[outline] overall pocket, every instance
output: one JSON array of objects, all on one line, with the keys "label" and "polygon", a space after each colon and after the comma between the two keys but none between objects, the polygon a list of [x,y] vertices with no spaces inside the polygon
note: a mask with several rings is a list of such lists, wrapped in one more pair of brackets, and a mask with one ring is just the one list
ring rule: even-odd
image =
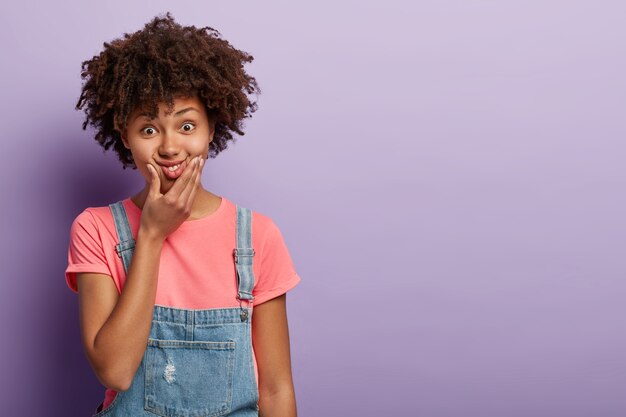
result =
[{"label": "overall pocket", "polygon": [[112,412],[116,405],[120,402],[122,397],[124,393],[125,392],[122,391],[118,392],[113,400],[106,408],[98,410],[103,404],[103,400],[99,406],[98,406],[96,410],[92,415],[92,417],[98,417],[103,416]]},{"label": "overall pocket", "polygon": [[220,342],[205,341],[162,340],[149,338],[146,353],[144,409],[161,416],[172,417],[204,417],[219,416],[231,412],[232,391],[236,344],[234,340]]}]

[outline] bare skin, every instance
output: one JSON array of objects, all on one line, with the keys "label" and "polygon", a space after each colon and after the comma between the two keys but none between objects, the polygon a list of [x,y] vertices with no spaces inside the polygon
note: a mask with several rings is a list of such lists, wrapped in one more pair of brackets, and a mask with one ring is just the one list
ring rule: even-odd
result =
[{"label": "bare skin", "polygon": [[252,317],[252,340],[259,370],[259,417],[296,417],[296,402],[292,376],[287,315],[286,308],[286,294],[282,294],[255,307]]}]

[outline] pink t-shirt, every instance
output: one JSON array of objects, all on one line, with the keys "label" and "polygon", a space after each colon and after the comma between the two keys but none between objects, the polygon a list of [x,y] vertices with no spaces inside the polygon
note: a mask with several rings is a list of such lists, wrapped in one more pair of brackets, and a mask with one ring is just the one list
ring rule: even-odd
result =
[{"label": "pink t-shirt", "polygon": [[[199,219],[186,221],[167,237],[162,248],[155,304],[186,309],[200,309],[238,307],[236,277],[232,253],[235,246],[236,232],[236,205],[222,195],[221,205],[214,213]],[[66,283],[72,291],[77,292],[76,272],[102,273],[111,276],[120,294],[123,289],[126,277],[121,259],[114,250],[118,241],[112,214],[108,206],[87,208],[76,217],[71,226],[66,275]],[[253,307],[285,293],[301,282],[280,231],[271,218],[252,210],[252,244],[256,254],[253,260],[253,270],[255,279]],[[129,197],[122,201],[128,217],[132,235],[136,239],[140,222],[141,210]],[[113,401],[117,391],[106,389],[103,410]],[[254,364],[256,377],[258,382],[258,371],[255,357]]]}]

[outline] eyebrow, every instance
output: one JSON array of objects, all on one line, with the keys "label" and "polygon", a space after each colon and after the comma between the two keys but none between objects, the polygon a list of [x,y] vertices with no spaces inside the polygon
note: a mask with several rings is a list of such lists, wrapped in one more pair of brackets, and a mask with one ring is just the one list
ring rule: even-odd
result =
[{"label": "eyebrow", "polygon": [[[177,117],[186,113],[190,111],[195,111],[199,113],[199,111],[194,107],[188,107],[186,108],[181,110],[175,113],[174,112],[174,117]],[[138,114],[135,118],[136,119],[143,116],[147,118],[149,117],[149,115],[145,113],[140,113],[142,114]]]}]

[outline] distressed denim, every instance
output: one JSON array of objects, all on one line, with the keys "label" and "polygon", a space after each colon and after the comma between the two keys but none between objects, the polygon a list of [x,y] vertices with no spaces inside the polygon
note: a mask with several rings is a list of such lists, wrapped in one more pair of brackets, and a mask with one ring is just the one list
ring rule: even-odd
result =
[{"label": "distressed denim", "polygon": [[[251,336],[251,325],[254,278],[252,267],[254,252],[251,235],[251,210],[237,206],[237,229],[235,247],[233,252],[237,278],[239,307],[207,309],[183,309],[159,305],[154,306],[152,325],[146,349],[140,365],[128,390],[118,392],[111,404],[103,410],[101,402],[92,417],[106,416],[115,417],[163,416],[168,417],[208,417],[213,416],[258,417],[258,388],[254,370]],[[119,241],[116,250],[128,272],[135,244],[122,201],[110,205],[114,218]],[[247,300],[247,307],[242,304],[242,300]]]}]

